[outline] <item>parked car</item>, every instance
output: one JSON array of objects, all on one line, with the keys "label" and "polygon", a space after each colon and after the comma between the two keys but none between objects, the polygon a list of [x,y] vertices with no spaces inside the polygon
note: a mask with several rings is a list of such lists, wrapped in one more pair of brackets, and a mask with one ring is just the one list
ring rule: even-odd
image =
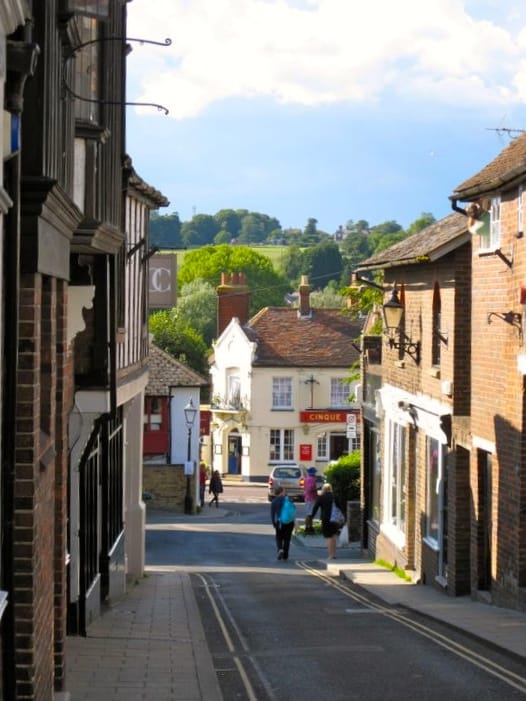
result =
[{"label": "parked car", "polygon": [[[277,465],[273,467],[268,480],[268,501],[272,501],[274,497],[274,491],[276,487],[280,486],[284,487],[288,496],[293,500],[304,502],[304,486],[307,475],[307,471],[304,466],[296,464],[287,464],[285,465]],[[325,480],[321,474],[316,474],[317,488],[321,489]]]}]

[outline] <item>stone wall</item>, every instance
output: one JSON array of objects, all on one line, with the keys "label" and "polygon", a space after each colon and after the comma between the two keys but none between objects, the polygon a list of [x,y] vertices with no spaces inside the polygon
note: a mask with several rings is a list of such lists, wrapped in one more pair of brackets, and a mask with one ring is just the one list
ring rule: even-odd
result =
[{"label": "stone wall", "polygon": [[[163,464],[144,464],[143,469],[143,495],[148,508],[164,509],[184,512],[184,502],[186,491],[187,481],[182,464],[169,465]],[[190,481],[191,496],[195,496],[195,476],[191,476]],[[196,506],[194,497],[194,510]]]}]

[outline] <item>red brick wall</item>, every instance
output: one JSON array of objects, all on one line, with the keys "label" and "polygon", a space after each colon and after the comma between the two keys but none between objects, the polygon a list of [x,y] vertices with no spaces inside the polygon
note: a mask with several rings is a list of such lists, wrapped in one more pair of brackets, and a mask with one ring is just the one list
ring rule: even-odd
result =
[{"label": "red brick wall", "polygon": [[46,700],[53,697],[55,671],[57,675],[57,689],[62,685],[66,602],[65,556],[66,548],[68,451],[67,446],[67,418],[72,396],[71,359],[67,350],[66,325],[65,283],[35,275],[24,275],[21,279],[20,302],[18,392],[16,416],[16,465],[13,563],[14,579],[13,604],[15,608],[15,633],[17,698]]},{"label": "red brick wall", "polygon": [[[497,316],[510,312],[523,312],[519,300],[519,288],[526,280],[526,238],[517,238],[517,190],[513,189],[509,194],[502,197],[500,253],[480,253],[478,237],[474,237],[473,268],[472,418],[471,429],[475,441],[483,447],[487,444],[496,446],[492,461],[492,532],[491,553],[492,594],[497,602],[506,604],[517,599],[519,582],[526,584],[525,528],[523,512],[526,502],[524,448],[524,378],[517,370],[517,355],[526,352],[517,328]],[[473,494],[478,494],[477,455],[474,449],[471,464]],[[479,505],[475,499],[472,523],[477,523]],[[473,582],[476,587],[478,564],[474,562]],[[473,547],[473,555],[478,556],[481,550]]]},{"label": "red brick wall", "polygon": [[237,317],[242,325],[249,320],[249,311],[250,293],[243,273],[222,273],[221,283],[217,289],[218,302],[217,313],[217,335],[219,336],[228,325],[233,317]]}]

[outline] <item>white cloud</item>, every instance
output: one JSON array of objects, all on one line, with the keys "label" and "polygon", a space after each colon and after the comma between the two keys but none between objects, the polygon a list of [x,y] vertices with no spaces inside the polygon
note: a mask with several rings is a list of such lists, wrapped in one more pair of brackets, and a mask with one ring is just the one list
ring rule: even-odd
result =
[{"label": "white cloud", "polygon": [[169,48],[137,47],[128,60],[130,85],[137,93],[128,98],[167,104],[172,116],[179,119],[194,117],[216,101],[231,97],[269,96],[281,102],[311,105],[379,99],[386,91],[447,102],[463,99],[480,102],[524,101],[524,67],[520,60],[526,40],[526,29],[515,17],[514,34],[496,21],[504,13],[502,2],[493,13],[489,3],[482,3],[485,14],[469,15],[462,0],[400,0],[396,4],[389,0],[272,0],[141,0],[129,3],[129,35],[162,41],[168,35],[174,43]]}]

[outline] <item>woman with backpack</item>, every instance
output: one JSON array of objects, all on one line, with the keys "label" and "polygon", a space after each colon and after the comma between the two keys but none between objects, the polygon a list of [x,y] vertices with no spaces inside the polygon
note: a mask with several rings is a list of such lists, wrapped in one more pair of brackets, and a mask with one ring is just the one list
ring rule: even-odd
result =
[{"label": "woman with backpack", "polygon": [[271,503],[271,520],[275,530],[275,537],[277,549],[277,560],[288,560],[290,543],[294,527],[295,507],[293,503],[286,495],[283,487],[277,486],[274,493],[275,495]]}]

